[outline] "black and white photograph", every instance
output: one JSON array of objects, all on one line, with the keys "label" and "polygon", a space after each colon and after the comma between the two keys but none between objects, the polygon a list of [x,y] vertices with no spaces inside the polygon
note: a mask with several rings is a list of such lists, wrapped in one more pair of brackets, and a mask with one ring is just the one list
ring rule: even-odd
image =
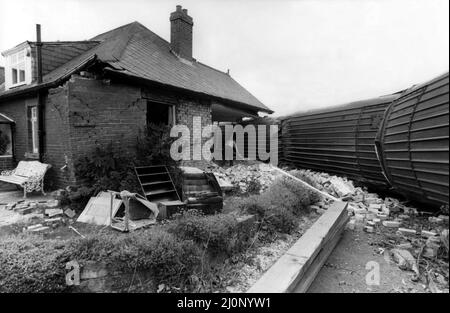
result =
[{"label": "black and white photograph", "polygon": [[266,312],[280,308],[285,299],[297,302],[310,294],[449,293],[449,2],[445,0],[165,0],[0,0],[0,297],[16,294],[66,294],[83,293],[146,294],[144,302],[157,301],[176,311],[244,311]]}]

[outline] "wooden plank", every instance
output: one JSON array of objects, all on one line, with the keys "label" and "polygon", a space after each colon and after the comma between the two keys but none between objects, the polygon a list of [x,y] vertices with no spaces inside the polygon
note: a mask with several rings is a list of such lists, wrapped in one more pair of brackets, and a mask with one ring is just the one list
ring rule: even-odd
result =
[{"label": "wooden plank", "polygon": [[328,243],[334,241],[341,229],[348,222],[347,204],[343,202],[334,202],[330,207],[311,227],[261,278],[246,292],[251,293],[283,293],[293,291],[298,284],[304,284],[301,279],[314,279],[315,270],[308,271],[324,247],[329,248]]},{"label": "wooden plank", "polygon": [[[88,203],[83,211],[78,218],[77,221],[78,222],[88,223],[98,225],[110,225],[110,218],[111,214],[110,210],[111,204],[111,197],[102,196],[100,197],[91,197]],[[114,199],[114,203],[113,207],[112,218],[116,214],[123,201],[118,199]]]},{"label": "wooden plank", "polygon": [[299,282],[295,287],[292,292],[297,293],[305,293],[308,289],[325,263],[329,256],[336,246],[342,237],[342,233],[345,228],[345,223],[335,236],[329,241],[325,245],[318,254],[308,269],[304,274],[302,278]]}]

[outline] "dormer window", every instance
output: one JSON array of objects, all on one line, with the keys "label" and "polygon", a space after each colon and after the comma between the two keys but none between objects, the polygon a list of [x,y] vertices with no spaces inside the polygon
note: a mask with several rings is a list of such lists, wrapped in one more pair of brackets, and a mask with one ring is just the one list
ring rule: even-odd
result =
[{"label": "dormer window", "polygon": [[12,74],[12,85],[16,85],[18,84],[25,83],[25,50],[23,50],[19,52],[10,56],[10,63]]},{"label": "dormer window", "polygon": [[27,48],[25,48],[5,56],[6,57],[5,78],[5,85],[6,89],[9,89],[18,86],[31,83],[31,75],[32,77],[31,68],[31,58],[27,52]]}]

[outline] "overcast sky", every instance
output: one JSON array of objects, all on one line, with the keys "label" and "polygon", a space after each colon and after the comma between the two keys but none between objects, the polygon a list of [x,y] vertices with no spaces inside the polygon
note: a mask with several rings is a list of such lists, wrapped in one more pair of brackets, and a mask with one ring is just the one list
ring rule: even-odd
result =
[{"label": "overcast sky", "polygon": [[449,0],[349,0],[245,1],[229,0],[225,1],[145,0],[0,0],[0,52],[26,40],[35,40],[35,23],[42,23],[42,40],[83,40],[132,21],[138,21],[165,39],[170,40],[169,15],[178,3],[187,8],[194,21],[194,57],[200,61],[223,71],[230,69],[231,76],[279,115],[369,98],[398,91],[448,71],[449,65]]}]

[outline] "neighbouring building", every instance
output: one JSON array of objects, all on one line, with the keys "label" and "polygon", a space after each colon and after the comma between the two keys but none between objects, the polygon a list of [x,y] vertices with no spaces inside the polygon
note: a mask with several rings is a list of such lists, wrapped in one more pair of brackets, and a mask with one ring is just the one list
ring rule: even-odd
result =
[{"label": "neighbouring building", "polygon": [[169,125],[176,123],[192,126],[192,116],[201,116],[204,125],[214,122],[237,121],[243,117],[256,117],[258,112],[269,113],[273,112],[226,73],[205,65],[193,58],[192,40],[193,20],[186,10],[178,6],[170,16],[171,37],[169,43],[136,21],[99,35],[87,41],[66,41],[48,42],[40,40],[40,25],[38,29],[36,42],[26,41],[2,53],[5,60],[5,68],[0,70],[0,169],[13,169],[19,160],[38,159],[53,166],[48,175],[57,188],[76,183],[74,165],[77,159],[89,152],[97,145],[105,145],[111,142],[132,149],[138,132],[149,122],[161,122]]}]

